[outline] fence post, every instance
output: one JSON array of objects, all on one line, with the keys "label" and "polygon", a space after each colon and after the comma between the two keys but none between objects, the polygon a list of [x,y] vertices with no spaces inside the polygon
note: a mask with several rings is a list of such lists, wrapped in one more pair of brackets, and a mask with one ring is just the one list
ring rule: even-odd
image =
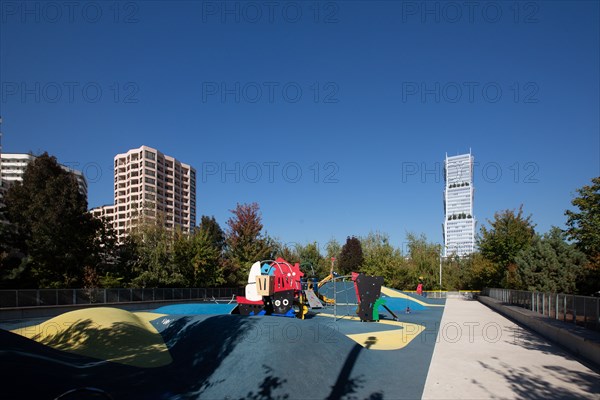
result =
[{"label": "fence post", "polygon": [[39,289],[37,289],[36,292],[36,306],[40,306],[40,296]]},{"label": "fence post", "polygon": [[557,292],[556,296],[555,307],[555,319],[559,319],[558,311],[559,305],[559,296]]},{"label": "fence post", "polygon": [[104,304],[108,303],[107,302],[107,290],[105,287],[103,290],[103,294]]},{"label": "fence post", "polygon": [[584,307],[583,305],[584,322],[584,327],[588,328],[587,327],[587,319],[586,304],[587,302],[585,298],[583,300]]},{"label": "fence post", "polygon": [[72,289],[72,304],[77,304],[76,301],[76,289]]},{"label": "fence post", "polygon": [[600,331],[600,298],[597,298],[596,301],[597,306],[596,307],[596,314],[595,329],[598,331]]},{"label": "fence post", "polygon": [[567,298],[565,294],[563,297],[563,302],[564,306],[563,311],[563,321],[566,322],[567,306]]},{"label": "fence post", "polygon": [[534,311],[535,303],[535,301],[534,296],[535,296],[534,292],[531,292],[531,311]]},{"label": "fence post", "polygon": [[573,323],[577,324],[576,323],[576,319],[577,313],[575,300],[575,296],[573,294],[572,296],[573,302],[572,300],[573,308]]}]

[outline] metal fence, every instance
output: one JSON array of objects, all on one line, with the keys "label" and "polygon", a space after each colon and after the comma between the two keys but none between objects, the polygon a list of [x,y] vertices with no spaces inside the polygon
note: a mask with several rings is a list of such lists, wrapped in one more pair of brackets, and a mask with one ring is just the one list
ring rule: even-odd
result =
[{"label": "metal fence", "polygon": [[148,301],[191,300],[201,300],[208,301],[216,299],[230,299],[235,295],[244,295],[244,288],[100,288],[96,289],[48,289],[14,290],[0,290],[0,308],[67,305],[116,303]]},{"label": "metal fence", "polygon": [[600,331],[600,297],[581,296],[564,294],[535,292],[505,289],[487,288],[483,290],[483,294],[508,304],[525,308],[551,318],[568,322],[590,329]]},{"label": "metal fence", "polygon": [[[433,290],[429,291],[423,291],[423,296],[434,299],[442,299],[456,297],[471,299],[477,296],[481,292],[474,290],[466,290],[452,291]],[[410,293],[416,293],[416,291],[404,291]]]}]

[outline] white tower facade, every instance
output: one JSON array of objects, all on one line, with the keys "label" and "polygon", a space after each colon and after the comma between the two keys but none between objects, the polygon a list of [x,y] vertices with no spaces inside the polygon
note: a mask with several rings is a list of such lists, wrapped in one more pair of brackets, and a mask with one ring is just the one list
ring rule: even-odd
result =
[{"label": "white tower facade", "polygon": [[473,174],[474,158],[470,153],[450,157],[446,154],[444,166],[445,183],[444,198],[444,215],[443,231],[445,248],[444,252],[445,256],[455,255],[462,257],[473,253],[475,249],[475,230],[476,222],[473,211],[474,190],[473,183]]}]

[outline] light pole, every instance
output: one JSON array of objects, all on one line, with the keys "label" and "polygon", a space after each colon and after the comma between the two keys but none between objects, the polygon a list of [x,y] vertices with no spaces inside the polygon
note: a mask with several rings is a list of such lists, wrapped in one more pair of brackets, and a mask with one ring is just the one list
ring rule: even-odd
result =
[{"label": "light pole", "polygon": [[448,246],[440,244],[440,248],[439,267],[439,276],[440,288],[440,292],[442,289],[442,263],[443,257],[442,252],[443,250],[448,248]]},{"label": "light pole", "polygon": [[439,275],[440,289],[440,293],[442,289],[442,257],[443,245],[440,245],[439,264]]}]

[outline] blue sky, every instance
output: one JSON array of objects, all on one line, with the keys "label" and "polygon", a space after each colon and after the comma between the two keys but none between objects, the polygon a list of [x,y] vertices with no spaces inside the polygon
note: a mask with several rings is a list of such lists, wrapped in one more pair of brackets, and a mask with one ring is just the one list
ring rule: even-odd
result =
[{"label": "blue sky", "polygon": [[599,4],[593,1],[505,2],[463,2],[373,1],[313,2],[300,1],[64,2],[0,2],[0,108],[4,152],[50,152],[62,162],[83,169],[89,180],[89,207],[112,203],[113,155],[146,144],[193,165],[198,170],[198,215],[214,215],[223,226],[237,202],[259,202],[267,232],[288,243],[326,240],[378,231],[388,233],[396,246],[404,246],[406,232],[424,233],[431,242],[442,241],[443,156],[471,151],[475,157],[475,215],[480,225],[500,210],[523,206],[544,233],[551,225],[564,226],[564,213],[577,189],[600,174],[599,105]]}]

